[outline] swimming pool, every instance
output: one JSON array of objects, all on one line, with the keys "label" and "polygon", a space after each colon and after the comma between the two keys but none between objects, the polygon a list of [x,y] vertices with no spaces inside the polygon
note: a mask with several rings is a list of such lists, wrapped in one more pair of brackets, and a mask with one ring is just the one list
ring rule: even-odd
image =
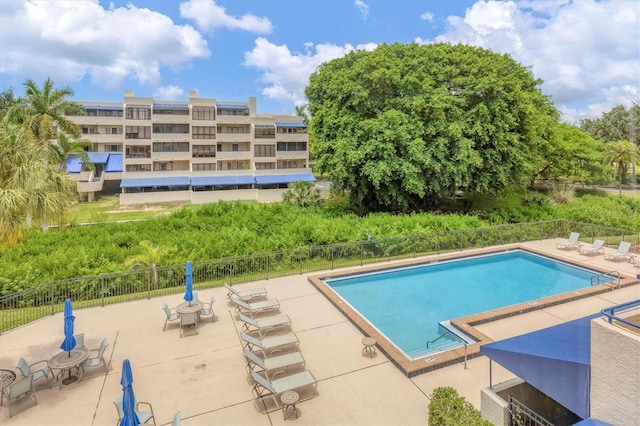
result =
[{"label": "swimming pool", "polygon": [[593,276],[599,272],[578,267],[522,250],[514,250],[509,252],[495,253],[397,269],[387,270],[336,279],[325,279],[325,283],[409,358],[413,359],[462,345],[460,339],[449,333],[448,321],[457,318],[589,287]]}]

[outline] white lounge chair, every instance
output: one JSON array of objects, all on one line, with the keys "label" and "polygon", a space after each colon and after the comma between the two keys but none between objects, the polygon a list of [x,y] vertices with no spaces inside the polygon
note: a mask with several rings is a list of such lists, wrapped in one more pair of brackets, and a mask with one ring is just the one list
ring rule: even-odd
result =
[{"label": "white lounge chair", "polygon": [[227,298],[232,299],[234,296],[238,298],[246,301],[255,298],[262,297],[266,297],[267,293],[266,289],[262,288],[256,288],[245,290],[239,291],[234,288],[225,282],[224,286],[228,291]]},{"label": "white lounge chair", "polygon": [[634,262],[633,259],[634,257],[629,251],[631,247],[631,243],[629,242],[621,241],[616,251],[612,253],[604,253],[604,258],[607,260],[617,261],[620,260],[625,260],[632,263]]},{"label": "white lounge chair", "polygon": [[291,319],[286,315],[281,315],[256,319],[251,318],[239,313],[239,319],[243,321],[242,330],[246,332],[250,332],[257,331],[261,337],[265,336],[270,331],[276,330],[280,328],[285,329],[284,326],[291,326]]},{"label": "white lounge chair", "polygon": [[264,352],[265,357],[270,357],[273,352],[282,351],[285,346],[295,346],[295,350],[297,350],[299,345],[299,340],[296,334],[292,333],[268,337],[262,339],[251,336],[245,333],[241,333],[241,338],[242,338],[244,347],[254,352],[256,348]]},{"label": "white lounge chair", "polygon": [[592,245],[587,247],[581,246],[579,248],[579,253],[585,255],[591,255],[599,253],[604,253],[604,240],[596,239],[592,244]]},{"label": "white lounge chair", "polygon": [[567,241],[556,243],[556,248],[568,250],[569,249],[579,249],[581,245],[580,241],[579,243],[579,238],[580,234],[576,232],[571,232],[570,236],[569,237]]},{"label": "white lounge chair", "polygon": [[302,355],[299,351],[273,357],[269,358],[262,358],[255,353],[244,347],[243,352],[247,362],[247,370],[250,374],[251,370],[258,369],[262,371],[267,379],[272,380],[278,373],[287,375],[287,369],[295,367],[303,368],[306,363]]},{"label": "white lounge chair", "polygon": [[[266,409],[268,410],[266,402],[267,398],[272,400],[275,405],[275,409],[279,409],[281,406],[279,395],[286,391],[297,391],[300,397],[299,401],[312,398],[316,393],[317,381],[311,373],[307,370],[280,378],[272,380],[267,379],[255,371],[251,370],[250,374],[255,383],[252,392],[256,400],[262,400]],[[300,392],[299,390],[307,387],[312,388],[312,392]]]},{"label": "white lounge chair", "polygon": [[255,314],[260,313],[264,313],[273,310],[279,309],[279,301],[276,299],[269,299],[260,301],[252,302],[246,302],[240,299],[236,298],[231,298],[232,302],[236,305],[236,313],[238,314],[243,313],[248,315],[253,318]]}]

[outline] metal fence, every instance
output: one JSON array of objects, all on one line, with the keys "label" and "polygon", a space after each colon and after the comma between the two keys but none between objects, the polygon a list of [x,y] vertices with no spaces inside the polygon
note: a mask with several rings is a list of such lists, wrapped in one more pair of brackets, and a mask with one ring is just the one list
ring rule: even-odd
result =
[{"label": "metal fence", "polygon": [[[640,233],[590,224],[560,220],[503,225],[448,231],[313,247],[309,247],[259,254],[197,262],[193,262],[193,278],[194,290],[221,286],[224,282],[239,283],[384,261],[429,255],[467,249],[567,236],[572,232],[580,232],[582,242],[590,242],[596,238],[604,239],[609,246],[617,247],[619,241],[629,241],[637,251],[640,244]],[[0,333],[49,315],[62,311],[64,299],[71,298],[75,309],[104,305],[182,292],[185,284],[185,264],[179,264],[117,273],[83,277],[51,282],[16,293],[0,297]]]}]

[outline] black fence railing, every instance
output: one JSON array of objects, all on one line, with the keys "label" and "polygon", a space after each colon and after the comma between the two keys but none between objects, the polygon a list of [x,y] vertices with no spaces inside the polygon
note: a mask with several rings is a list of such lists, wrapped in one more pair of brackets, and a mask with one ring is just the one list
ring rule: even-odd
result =
[{"label": "black fence railing", "polygon": [[[570,232],[579,232],[581,242],[590,243],[596,238],[605,240],[608,246],[616,247],[620,241],[630,241],[634,250],[640,248],[640,233],[590,224],[560,220],[501,225],[431,233],[294,249],[260,254],[193,262],[193,276],[194,290],[221,286],[224,282],[238,283],[379,262],[482,247],[568,236]],[[51,282],[16,293],[0,297],[0,333],[63,310],[64,299],[71,298],[75,309],[104,305],[182,292],[185,284],[185,264],[181,264],[75,278]]]}]

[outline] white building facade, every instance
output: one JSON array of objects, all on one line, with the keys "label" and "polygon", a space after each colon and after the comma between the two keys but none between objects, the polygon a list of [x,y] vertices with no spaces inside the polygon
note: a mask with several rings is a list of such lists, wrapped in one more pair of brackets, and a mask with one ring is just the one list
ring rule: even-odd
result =
[{"label": "white building facade", "polygon": [[67,117],[81,127],[83,139],[93,142],[93,150],[88,154],[95,167],[88,171],[77,158],[70,158],[67,164],[68,172],[78,181],[78,193],[89,201],[98,193],[107,189],[120,194],[120,204],[130,204],[185,201],[199,204],[224,200],[256,200],[262,202],[280,201],[289,183],[300,180],[315,181],[309,167],[309,140],[306,126],[300,116],[257,114],[255,97],[249,98],[248,102],[219,102],[211,98],[198,98],[196,92],[191,92],[188,101],[163,101],[134,96],[132,91],[126,91],[123,102],[78,102],[86,109],[86,115]]}]

